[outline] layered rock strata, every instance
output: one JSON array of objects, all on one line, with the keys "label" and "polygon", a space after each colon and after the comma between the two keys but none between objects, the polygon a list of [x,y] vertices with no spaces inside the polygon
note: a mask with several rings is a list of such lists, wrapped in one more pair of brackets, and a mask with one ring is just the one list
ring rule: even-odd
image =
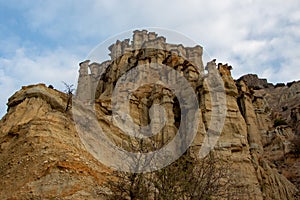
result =
[{"label": "layered rock strata", "polygon": [[[281,87],[274,87],[262,80],[257,87],[251,77],[234,80],[231,75],[232,66],[217,64],[213,61],[208,64],[206,74],[202,60],[202,47],[198,46],[190,48],[166,43],[166,39],[152,32],[135,30],[131,44],[129,39],[117,42],[109,47],[111,59],[100,64],[85,61],[80,64],[78,86],[75,98],[80,102],[73,101],[72,109],[66,111],[68,95],[47,87],[43,84],[24,87],[10,98],[8,104],[8,112],[0,122],[0,176],[3,180],[0,184],[0,199],[104,199],[102,186],[111,170],[93,156],[80,139],[80,135],[98,131],[90,123],[80,130],[76,126],[76,116],[89,111],[96,118],[102,130],[120,147],[124,147],[125,130],[113,123],[114,107],[118,98],[114,100],[114,90],[121,76],[143,65],[143,70],[136,72],[151,78],[149,69],[154,66],[167,66],[166,79],[175,79],[177,75],[185,78],[196,95],[198,106],[197,133],[191,146],[196,150],[200,150],[206,137],[219,126],[219,121],[212,121],[215,108],[224,118],[224,124],[220,132],[220,136],[213,150],[232,166],[231,170],[237,183],[232,190],[241,192],[236,193],[235,199],[293,199],[296,192],[297,179],[290,179],[298,175],[287,173],[289,169],[298,170],[296,157],[288,156],[290,146],[288,142],[292,140],[299,129],[299,106],[297,102],[300,84],[296,83]],[[140,126],[151,124],[151,129],[158,130],[158,134],[149,138],[164,144],[173,139],[183,121],[180,114],[189,112],[181,107],[180,102],[173,90],[160,82],[144,84],[132,92],[129,99],[129,109],[128,114],[134,123]],[[287,119],[287,125],[274,127],[274,120],[277,115]],[[155,114],[154,105],[159,105],[165,118]],[[221,88],[212,93],[213,83],[217,83],[222,81]],[[135,76],[129,76],[127,85],[136,84]],[[288,160],[277,165],[273,164],[283,158]],[[214,97],[225,104],[219,105],[214,102]],[[215,82],[208,79],[212,74],[216,77]],[[160,129],[154,128],[163,122],[164,126]],[[151,119],[152,107],[156,117]],[[184,87],[180,94],[184,95],[187,90]],[[185,129],[189,128],[188,122],[193,119],[187,120]],[[292,103],[286,106],[287,99]],[[279,104],[274,103],[279,98]]]}]

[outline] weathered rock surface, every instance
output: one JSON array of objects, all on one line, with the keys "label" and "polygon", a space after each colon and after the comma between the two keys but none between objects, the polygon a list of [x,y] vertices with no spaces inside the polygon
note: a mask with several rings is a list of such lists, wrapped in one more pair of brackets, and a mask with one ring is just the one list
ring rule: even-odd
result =
[{"label": "weathered rock surface", "polygon": [[[167,44],[164,37],[158,37],[155,33],[144,31],[134,31],[133,42],[129,44],[130,40],[118,41],[110,47],[112,60],[99,64],[86,61],[81,63],[76,97],[84,104],[77,106],[73,106],[71,110],[66,111],[67,95],[41,84],[32,86],[24,87],[10,98],[8,104],[8,112],[0,122],[0,198],[9,199],[102,199],[103,190],[102,186],[106,176],[111,170],[96,159],[86,149],[79,138],[80,134],[90,131],[95,131],[92,124],[86,124],[86,129],[81,130],[76,127],[74,117],[83,112],[83,106],[92,104],[100,126],[118,146],[122,146],[125,133],[112,122],[113,104],[112,99],[113,91],[118,81],[123,74],[139,66],[146,66],[142,72],[151,80],[149,69],[152,63],[164,65],[174,69],[188,81],[197,96],[199,104],[199,118],[197,134],[192,144],[193,148],[198,149],[202,147],[204,139],[219,122],[215,122],[215,126],[210,126],[214,108],[221,112],[225,112],[224,125],[219,139],[215,147],[215,151],[231,164],[235,179],[238,184],[233,190],[240,190],[235,199],[293,199],[297,191],[296,185],[299,184],[299,159],[291,153],[291,142],[299,132],[299,99],[300,83],[298,82],[282,87],[275,87],[254,75],[247,75],[236,81],[231,76],[231,66],[220,64],[217,67],[213,61],[207,66],[208,74],[204,74],[204,66],[202,62],[202,48],[198,46],[189,48],[179,45]],[[160,141],[168,141],[174,137],[181,123],[180,114],[185,111],[180,108],[178,100],[172,90],[159,84],[147,84],[134,91],[129,100],[129,114],[135,124],[142,125],[152,124],[151,128],[155,130],[161,119],[161,115],[150,120],[150,108],[155,104],[161,105],[164,109],[167,120],[165,125],[153,139]],[[210,74],[221,75],[214,82],[221,81],[224,86],[224,96],[221,95],[222,89],[213,94],[207,78]],[[287,120],[287,125],[274,127],[274,120],[279,117]],[[215,95],[219,102],[224,102],[225,110],[221,110],[223,105],[216,105],[212,98]],[[167,73],[166,77],[170,80],[174,78],[174,74]],[[185,95],[186,90],[181,91]]]},{"label": "weathered rock surface", "polygon": [[245,82],[249,88],[256,89],[261,89],[270,87],[274,87],[273,84],[267,82],[267,79],[265,79],[257,78],[259,77],[255,74],[249,74],[245,75],[241,77],[240,77],[238,81],[242,81],[241,80]]},{"label": "weathered rock surface", "polygon": [[300,186],[300,162],[299,155],[295,155],[294,148],[300,145],[294,142],[299,141],[300,131],[299,101],[300,102],[300,81],[296,81],[286,84],[284,84],[279,87],[268,87],[252,91],[254,96],[259,96],[265,102],[257,106],[263,108],[259,110],[267,110],[268,115],[260,119],[268,119],[272,123],[260,123],[263,124],[268,124],[269,127],[264,127],[262,134],[262,143],[264,151],[263,157],[273,163],[280,173],[286,177],[299,188]]},{"label": "weathered rock surface", "polygon": [[67,95],[61,92],[48,88],[42,84],[24,87],[10,98],[8,104],[9,108],[7,113],[0,122],[0,175],[1,179],[0,184],[0,199],[99,199],[100,195],[101,185],[105,179],[105,174],[110,171],[90,155],[81,143],[69,112],[65,112],[67,99]]}]

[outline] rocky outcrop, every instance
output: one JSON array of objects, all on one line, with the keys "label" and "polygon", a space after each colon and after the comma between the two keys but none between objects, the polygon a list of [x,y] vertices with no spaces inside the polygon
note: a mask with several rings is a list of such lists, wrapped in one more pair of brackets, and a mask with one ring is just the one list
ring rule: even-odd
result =
[{"label": "rocky outcrop", "polygon": [[[77,95],[79,99],[89,101],[95,99],[95,95],[100,95],[94,93],[99,83],[99,80],[102,75],[107,79],[101,78],[102,81],[108,81],[112,84],[114,82],[110,79],[115,79],[121,75],[116,73],[117,71],[122,74],[136,65],[144,62],[148,58],[153,58],[152,62],[161,63],[168,55],[171,60],[173,55],[178,55],[181,59],[180,63],[185,60],[190,62],[189,66],[197,66],[199,72],[203,72],[203,68],[202,57],[203,49],[198,45],[194,47],[185,47],[182,45],[172,44],[166,43],[166,38],[162,36],[157,36],[157,34],[153,32],[149,32],[145,30],[140,31],[136,30],[133,35],[133,39],[130,44],[130,39],[126,39],[123,41],[118,41],[109,47],[111,60],[105,61],[100,64],[94,63],[89,64],[89,60],[80,63],[79,77],[78,82]],[[180,68],[182,67],[174,58],[173,64]],[[117,70],[122,64],[126,64],[126,67],[122,67],[122,70]],[[110,64],[109,72],[105,72],[108,66]],[[98,86],[97,93],[98,93],[99,88]],[[109,73],[110,77],[107,77]],[[187,69],[182,69],[183,71]]]},{"label": "rocky outcrop", "polygon": [[[235,193],[235,199],[293,199],[296,193],[299,167],[297,158],[292,155],[290,143],[299,129],[299,84],[295,83],[282,87],[275,87],[254,75],[247,75],[236,81],[231,76],[232,66],[217,64],[213,61],[207,64],[206,73],[202,61],[202,48],[198,46],[192,48],[166,43],[166,39],[152,32],[135,30],[131,44],[129,39],[118,41],[109,47],[111,59],[100,64],[87,61],[80,63],[78,86],[71,110],[65,109],[70,96],[41,84],[24,87],[10,98],[8,104],[8,112],[0,122],[0,176],[3,180],[0,184],[0,199],[104,199],[103,193],[107,193],[102,186],[112,170],[96,159],[97,153],[87,150],[80,137],[89,133],[97,135],[97,126],[84,118],[77,118],[87,112],[96,119],[99,126],[118,147],[127,147],[126,133],[129,129],[124,121],[127,115],[131,117],[133,123],[142,126],[150,125],[148,130],[159,130],[156,134],[144,142],[158,141],[162,145],[173,139],[182,124],[188,124],[180,129],[191,131],[196,127],[196,137],[190,146],[197,151],[202,148],[207,137],[212,141],[216,136],[220,136],[214,147],[214,151],[230,164],[233,176],[228,178],[235,179],[236,184],[232,189]],[[194,119],[181,117],[182,114],[190,113],[192,109],[180,103],[195,100],[188,93],[189,87],[196,94],[197,124],[191,124]],[[176,86],[183,86],[183,82],[171,82],[182,76],[190,85],[175,94]],[[114,123],[113,113],[123,108],[125,118],[120,117],[119,124]],[[274,126],[274,120],[278,117],[286,119],[287,125]],[[109,159],[117,156],[107,151],[100,152]],[[128,93],[128,88],[132,88],[132,94],[127,98],[122,92]],[[159,65],[167,68],[161,72],[154,67]],[[151,82],[158,75],[164,78],[156,82]],[[162,84],[163,81],[174,84],[170,86]],[[87,137],[91,143],[100,142]],[[224,123],[219,132],[218,128],[224,119]],[[184,101],[175,95],[183,95]],[[148,84],[136,86],[144,81]],[[130,71],[129,77],[122,76]],[[118,103],[128,101],[128,105]],[[113,93],[117,87],[119,92]],[[163,122],[163,128],[158,127]],[[153,149],[143,149],[148,152]],[[182,147],[178,145],[174,150]],[[83,127],[78,128],[77,123]],[[142,132],[140,128],[137,132]]]},{"label": "rocky outcrop", "polygon": [[[226,158],[228,162],[232,163],[232,169],[237,176],[240,183],[239,187],[244,191],[249,191],[239,198],[266,199],[291,199],[296,189],[285,177],[278,173],[276,168],[272,168],[273,164],[264,158],[264,134],[273,127],[273,122],[270,117],[271,113],[271,109],[263,95],[253,93],[253,89],[258,87],[248,87],[243,78],[235,82],[231,75],[231,66],[219,64],[217,69],[215,65],[210,70],[216,70],[222,77],[224,84],[226,96],[226,104],[227,112],[223,129],[215,149]],[[200,148],[209,127],[212,112],[212,104],[211,93],[205,81],[205,76],[201,76],[203,72],[197,74],[192,62],[188,62],[187,58],[182,57],[178,54],[161,49],[147,49],[147,45],[143,44],[144,48],[129,52],[123,54],[114,60],[100,79],[99,83],[96,90],[96,102],[100,104],[101,109],[107,113],[111,113],[112,109],[111,100],[115,84],[123,74],[140,65],[145,65],[150,66],[152,62],[166,65],[174,69],[185,76],[190,82],[199,98],[200,117],[199,128],[195,139],[193,145]],[[156,85],[149,85],[141,88],[133,94],[130,100],[130,113],[135,123],[141,125],[150,123],[149,115],[149,108],[155,103],[163,105],[168,114],[168,128],[163,130],[159,135],[167,137],[160,140],[168,140],[174,136],[180,123],[178,116],[180,109],[174,95],[166,88],[160,87]],[[261,80],[261,89],[269,86],[266,80]],[[257,83],[256,78],[252,83]],[[268,177],[272,174],[271,178]]]},{"label": "rocky outcrop", "polygon": [[[271,87],[261,88],[257,90],[254,89],[252,92],[255,97],[259,96],[264,102],[263,104],[258,104],[258,107],[264,108],[260,110],[268,111],[263,113],[267,114],[260,119],[267,119],[269,123],[263,122],[266,126],[261,129],[262,143],[264,151],[262,155],[265,159],[271,162],[279,172],[285,176],[290,181],[299,188],[300,186],[300,162],[299,155],[295,154],[294,149],[297,144],[294,143],[298,140],[300,131],[299,126],[300,122],[299,119],[300,85],[299,80],[286,84],[282,84],[276,87]],[[255,102],[253,102],[254,106]]]},{"label": "rocky outcrop", "polygon": [[249,74],[245,75],[241,77],[240,77],[238,81],[244,81],[247,85],[249,88],[254,89],[261,89],[270,87],[274,87],[275,86],[271,83],[268,83],[267,79],[265,79],[257,78],[259,77],[255,74]]},{"label": "rocky outcrop", "polygon": [[[295,186],[289,182],[287,178],[278,173],[276,166],[271,161],[272,157],[271,155],[267,156],[269,150],[267,146],[270,145],[273,151],[275,147],[274,138],[276,136],[271,136],[269,130],[272,130],[272,126],[273,124],[270,118],[271,111],[265,99],[261,96],[251,94],[245,83],[241,79],[238,83],[240,90],[240,98],[239,96],[240,107],[242,108],[243,116],[247,124],[247,131],[248,141],[250,145],[250,154],[252,158],[252,164],[254,165],[256,172],[256,176],[259,182],[264,199],[294,199],[294,194]],[[283,141],[278,141],[279,145],[281,146],[277,147],[286,152],[286,148],[283,144]],[[292,135],[288,133],[288,137],[292,137]],[[271,144],[267,142],[271,140]],[[273,139],[267,138],[269,136]]]},{"label": "rocky outcrop", "polygon": [[49,88],[42,84],[24,87],[10,98],[8,102],[8,112],[0,122],[0,175],[1,179],[0,186],[0,199],[7,199],[99,199],[100,195],[101,185],[105,179],[105,175],[110,171],[89,154],[81,143],[69,112],[65,112],[67,100],[67,95],[61,92]]}]

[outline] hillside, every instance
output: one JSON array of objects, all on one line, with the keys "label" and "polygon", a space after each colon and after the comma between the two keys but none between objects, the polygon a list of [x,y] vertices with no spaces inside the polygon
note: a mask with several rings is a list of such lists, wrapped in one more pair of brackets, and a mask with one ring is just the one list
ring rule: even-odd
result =
[{"label": "hillside", "polygon": [[[25,86],[8,99],[8,111],[0,122],[0,199],[106,199],[110,192],[103,186],[114,169],[106,164],[118,161],[117,167],[122,167],[124,157],[100,144],[105,139],[110,139],[118,147],[128,147],[129,143],[126,135],[132,130],[132,134],[142,133],[147,134],[141,127],[150,124],[149,129],[158,130],[158,134],[145,139],[145,144],[151,144],[152,140],[164,144],[176,137],[177,131],[181,130],[186,133],[195,131],[195,136],[189,147],[196,151],[205,152],[205,148],[211,148],[229,164],[232,177],[237,184],[228,190],[239,191],[233,199],[295,199],[300,185],[300,162],[299,153],[295,150],[297,146],[295,142],[300,135],[300,81],[286,84],[273,85],[255,75],[246,75],[235,81],[231,75],[232,67],[226,64],[216,64],[214,60],[207,64],[202,62],[202,46],[186,47],[179,45],[166,43],[166,39],[151,32],[143,31],[134,31],[133,40],[118,41],[109,47],[111,60],[100,63],[91,63],[87,61],[80,63],[78,86],[75,96],[47,87],[43,84]],[[183,144],[176,144],[172,147],[175,153],[181,150]],[[99,126],[106,137],[99,136]],[[168,66],[160,71],[156,66]],[[128,115],[133,119],[128,126]],[[140,125],[135,130],[132,124]],[[72,97],[70,106],[67,101]],[[163,128],[157,127],[163,122]],[[116,125],[115,116],[119,117]],[[130,75],[123,77],[128,71]],[[208,144],[204,141],[212,139]],[[127,97],[128,91],[133,92]],[[163,114],[157,110],[164,110]],[[154,149],[142,150],[146,152]],[[167,84],[161,84],[164,80]],[[162,114],[167,120],[163,119]]]}]

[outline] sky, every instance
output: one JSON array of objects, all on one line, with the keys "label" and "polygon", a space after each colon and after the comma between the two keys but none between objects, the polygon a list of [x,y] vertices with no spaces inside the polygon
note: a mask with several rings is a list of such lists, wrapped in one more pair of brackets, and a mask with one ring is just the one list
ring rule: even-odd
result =
[{"label": "sky", "polygon": [[0,0],[0,117],[5,115],[7,99],[24,85],[40,83],[51,84],[56,88],[60,89],[64,88],[62,81],[76,85],[78,76],[78,63],[84,61],[91,50],[100,43],[115,35],[128,30],[142,29],[146,27],[157,27],[176,31],[190,38],[205,49],[211,58],[216,58],[218,62],[232,64],[234,78],[239,78],[242,74],[254,73],[274,83],[281,82],[287,82],[300,79],[300,0],[266,0],[262,1],[250,0],[224,0],[220,1],[214,0],[153,0],[149,1],[139,0],[62,0],[58,1],[48,0]]}]

